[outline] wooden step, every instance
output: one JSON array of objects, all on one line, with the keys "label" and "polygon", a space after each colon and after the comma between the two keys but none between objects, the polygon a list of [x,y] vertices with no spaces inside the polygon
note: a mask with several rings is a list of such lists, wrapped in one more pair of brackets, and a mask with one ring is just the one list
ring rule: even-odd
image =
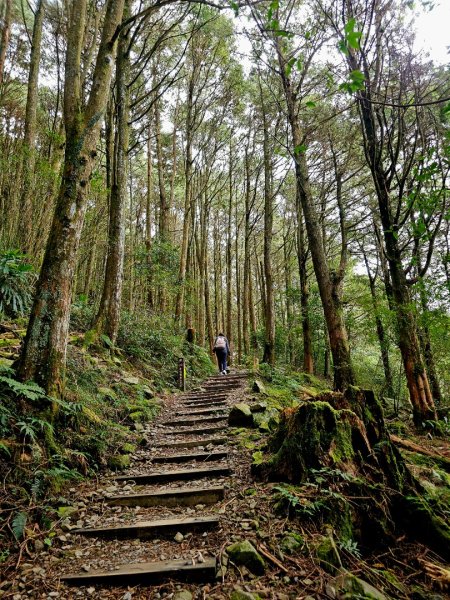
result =
[{"label": "wooden step", "polygon": [[125,475],[117,476],[113,478],[116,481],[133,481],[138,485],[163,483],[171,481],[182,481],[193,480],[208,477],[218,477],[230,475],[230,468],[227,466],[219,466],[221,467],[202,468],[186,469],[136,475]]},{"label": "wooden step", "polygon": [[225,445],[227,442],[227,438],[221,437],[216,437],[212,438],[203,439],[195,440],[190,440],[174,441],[166,443],[161,443],[156,446],[158,448],[192,448],[200,446],[217,445]]},{"label": "wooden step", "polygon": [[216,394],[206,393],[208,394],[203,394],[187,395],[180,398],[183,401],[212,401],[210,400],[219,401],[223,401],[227,398],[227,394]]},{"label": "wooden step", "polygon": [[[227,416],[226,414],[218,415],[209,415],[199,414],[198,418],[194,418],[174,419],[170,421],[166,421],[161,424],[164,426],[172,427],[177,426],[200,425],[204,423],[214,423],[226,420]],[[191,415],[189,413],[184,413],[186,417]]]},{"label": "wooden step", "polygon": [[71,535],[75,534],[92,537],[96,537],[120,539],[129,539],[136,538],[143,539],[155,537],[170,536],[178,532],[205,531],[219,526],[219,516],[190,517],[179,519],[166,519],[150,521],[143,521],[133,524],[121,525],[110,527],[83,528],[71,530]]},{"label": "wooden step", "polygon": [[193,416],[214,415],[224,413],[228,405],[221,406],[203,408],[203,407],[199,408],[195,407],[191,410],[187,410],[177,411],[176,414],[178,416]]},{"label": "wooden step", "polygon": [[223,400],[215,400],[214,398],[211,400],[185,400],[187,401],[181,403],[181,406],[218,406],[216,407],[224,406],[228,406],[228,404]]},{"label": "wooden step", "polygon": [[222,426],[217,427],[203,427],[199,429],[190,428],[185,430],[181,429],[170,430],[163,432],[169,435],[175,435],[173,436],[182,435],[199,435],[219,432],[223,431],[227,428]]},{"label": "wooden step", "polygon": [[193,563],[186,559],[166,561],[128,564],[111,571],[93,571],[63,576],[60,580],[67,584],[83,586],[99,584],[116,585],[133,585],[139,583],[154,584],[170,579],[188,582],[200,582],[214,580],[216,572],[216,558],[207,558],[204,563]]},{"label": "wooden step", "polygon": [[170,463],[198,461],[199,462],[212,462],[216,461],[221,460],[228,457],[228,451],[217,451],[215,452],[202,452],[183,454],[160,456],[151,457],[152,463]]},{"label": "wooden step", "polygon": [[138,506],[143,507],[166,506],[164,507],[187,506],[194,506],[198,504],[213,504],[220,501],[224,498],[224,488],[221,486],[206,488],[197,488],[199,487],[166,489],[158,492],[112,496],[105,499],[106,504],[117,506],[124,506],[133,507]]}]

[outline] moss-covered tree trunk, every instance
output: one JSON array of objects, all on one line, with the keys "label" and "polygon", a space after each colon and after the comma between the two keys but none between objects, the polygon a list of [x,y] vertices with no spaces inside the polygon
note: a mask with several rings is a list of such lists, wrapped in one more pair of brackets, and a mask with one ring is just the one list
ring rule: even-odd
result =
[{"label": "moss-covered tree trunk", "polygon": [[[108,241],[108,248],[103,289],[99,309],[93,326],[98,334],[106,334],[114,345],[117,338],[120,321],[120,311],[122,299],[122,290],[125,248],[125,210],[127,195],[127,172],[129,137],[129,95],[127,83],[130,63],[128,30],[124,30],[119,37],[118,50],[116,61],[116,81],[115,85],[116,109],[116,127],[110,195]],[[129,0],[125,0],[124,16],[129,17]]]},{"label": "moss-covered tree trunk", "polygon": [[66,132],[66,144],[64,166],[55,212],[40,274],[23,348],[18,365],[18,376],[24,380],[33,380],[41,384],[49,394],[58,395],[62,391],[65,367],[73,280],[80,237],[86,211],[87,189],[96,158],[100,126],[107,101],[113,64],[114,34],[122,19],[124,0],[108,0],[105,15],[89,100],[84,107],[80,77],[80,68],[86,18],[87,0],[72,2],[69,21],[65,73],[64,115]]}]

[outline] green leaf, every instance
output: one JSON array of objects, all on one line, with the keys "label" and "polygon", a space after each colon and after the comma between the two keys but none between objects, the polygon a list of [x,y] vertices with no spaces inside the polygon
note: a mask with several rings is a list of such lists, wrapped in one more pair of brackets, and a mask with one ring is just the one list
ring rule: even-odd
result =
[{"label": "green leaf", "polygon": [[230,7],[233,9],[235,17],[237,17],[239,14],[239,4],[231,0],[230,3]]},{"label": "green leaf", "polygon": [[22,538],[24,534],[25,528],[27,521],[27,513],[22,511],[15,515],[12,521],[12,531],[17,541]]},{"label": "green leaf", "polygon": [[364,85],[365,79],[364,74],[359,70],[354,70],[349,73],[349,81],[340,84],[339,89],[352,93],[364,89]]},{"label": "green leaf", "polygon": [[316,103],[313,101],[307,101],[305,104],[305,106],[309,108],[313,108],[316,107]]},{"label": "green leaf", "polygon": [[287,77],[289,77],[296,62],[296,60],[295,58],[291,58],[287,63],[285,67],[285,72]]},{"label": "green leaf", "polygon": [[307,148],[306,144],[300,144],[294,147],[294,154],[297,155],[306,152]]}]

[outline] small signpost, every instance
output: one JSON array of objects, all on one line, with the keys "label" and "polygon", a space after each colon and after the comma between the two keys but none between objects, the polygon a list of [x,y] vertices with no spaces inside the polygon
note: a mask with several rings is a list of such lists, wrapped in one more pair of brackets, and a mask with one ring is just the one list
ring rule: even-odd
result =
[{"label": "small signpost", "polygon": [[179,358],[178,365],[178,385],[180,390],[185,391],[186,375],[185,359],[183,358]]}]

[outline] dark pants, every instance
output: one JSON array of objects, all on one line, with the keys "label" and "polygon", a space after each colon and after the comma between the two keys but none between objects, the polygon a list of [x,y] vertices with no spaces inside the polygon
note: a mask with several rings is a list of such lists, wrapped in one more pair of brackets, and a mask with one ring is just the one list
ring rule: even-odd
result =
[{"label": "dark pants", "polygon": [[227,354],[226,350],[218,349],[216,351],[216,355],[218,362],[219,370],[220,372],[225,371],[226,371],[227,367]]}]

